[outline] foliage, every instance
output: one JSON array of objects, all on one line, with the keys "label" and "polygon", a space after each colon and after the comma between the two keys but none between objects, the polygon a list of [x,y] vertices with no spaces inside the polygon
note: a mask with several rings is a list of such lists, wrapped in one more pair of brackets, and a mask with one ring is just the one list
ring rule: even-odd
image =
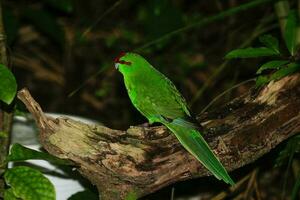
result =
[{"label": "foliage", "polygon": [[16,94],[17,88],[17,84],[14,76],[6,66],[2,64],[0,64],[0,101],[2,101],[6,103],[6,104],[10,104],[13,100]]},{"label": "foliage", "polygon": [[41,152],[28,148],[16,143],[17,144],[13,144],[11,148],[10,153],[7,157],[7,162],[12,161],[16,162],[20,161],[31,160],[45,160],[55,164],[62,165],[67,165],[71,164],[69,161],[63,160],[53,156],[47,153]]},{"label": "foliage", "polygon": [[262,65],[257,71],[256,74],[261,74],[264,70],[273,69],[277,69],[277,70],[284,65],[290,62],[287,60],[273,60],[268,62],[267,62]]},{"label": "foliage", "polygon": [[19,166],[6,170],[4,177],[6,182],[11,188],[12,193],[18,198],[20,198],[26,200],[55,200],[55,192],[54,187],[49,180],[45,177],[44,177],[42,173],[32,168],[24,166]]},{"label": "foliage", "polygon": [[242,49],[237,49],[230,52],[224,57],[228,59],[237,58],[247,58],[256,57],[269,56],[273,56],[278,55],[280,54],[272,49],[265,47],[251,48],[252,47],[248,48]]},{"label": "foliage", "polygon": [[[4,179],[9,188],[4,191],[4,199],[7,200],[23,199],[30,200],[55,200],[55,192],[54,187],[48,179],[44,177],[42,173],[32,168],[24,166],[19,166],[4,170]],[[36,151],[25,147],[19,144],[14,144],[11,149],[10,153],[7,157],[6,162],[12,161],[15,162],[20,161],[24,161],[30,159],[42,159],[58,164],[71,164],[68,162],[60,159],[50,155],[46,153]],[[0,64],[0,100],[8,104],[12,102],[16,94],[17,86],[16,81],[14,76],[6,66]],[[0,137],[7,137],[7,134],[1,133]],[[1,165],[5,165],[5,163],[1,163]]]},{"label": "foliage", "polygon": [[[284,51],[279,49],[279,44],[278,39],[270,35],[264,35],[259,38],[259,40],[265,47],[258,47],[254,48],[252,47],[241,49],[237,49],[231,51],[224,57],[228,59],[237,58],[254,58],[266,56],[270,56],[277,57],[277,60],[270,60],[265,63],[258,69],[256,73],[259,74],[256,81],[256,86],[260,87],[273,80],[277,80],[283,77],[296,72],[300,70],[300,64],[296,60],[295,55],[299,47],[299,42],[296,37],[298,28],[300,27],[297,14],[294,10],[291,10],[288,15],[284,33],[284,39],[286,47],[290,53],[290,57],[288,59],[282,60],[283,55],[284,54],[280,53]],[[263,72],[271,70],[274,72],[271,74],[261,75]]]},{"label": "foliage", "polygon": [[[49,180],[45,177],[44,177],[42,173],[37,170],[30,167],[21,166],[17,166],[6,170],[4,176],[6,183],[11,187],[5,191],[7,199],[19,198],[29,200],[48,200],[55,199],[55,191],[53,186]],[[61,165],[69,165],[70,163],[43,152],[39,152],[25,147],[19,144],[14,144],[11,149],[10,153],[7,157],[7,162],[12,161],[10,162],[26,161],[24,160],[37,159],[46,160],[53,163]]]},{"label": "foliage", "polygon": [[18,198],[14,193],[13,189],[11,188],[7,189],[6,188],[4,195],[4,200],[17,200]]},{"label": "foliage", "polygon": [[260,37],[259,38],[260,42],[266,46],[267,48],[271,49],[275,52],[278,54],[276,55],[280,54],[279,47],[279,43],[277,39],[277,38],[274,37],[270,35],[264,35]]}]

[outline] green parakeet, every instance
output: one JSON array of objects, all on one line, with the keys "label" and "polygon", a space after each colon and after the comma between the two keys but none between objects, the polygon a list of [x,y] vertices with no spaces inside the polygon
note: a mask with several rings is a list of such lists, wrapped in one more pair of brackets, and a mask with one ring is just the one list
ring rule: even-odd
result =
[{"label": "green parakeet", "polygon": [[129,96],[134,106],[148,119],[150,123],[158,122],[164,124],[167,128],[173,132],[185,149],[189,152],[205,166],[217,179],[222,180],[227,183],[233,185],[234,183],[227,172],[201,135],[199,131],[199,125],[197,125],[193,119],[186,102],[174,85],[169,79],[157,70],[148,62],[144,58],[137,54],[133,53],[123,53],[115,59],[115,67],[122,73]]}]

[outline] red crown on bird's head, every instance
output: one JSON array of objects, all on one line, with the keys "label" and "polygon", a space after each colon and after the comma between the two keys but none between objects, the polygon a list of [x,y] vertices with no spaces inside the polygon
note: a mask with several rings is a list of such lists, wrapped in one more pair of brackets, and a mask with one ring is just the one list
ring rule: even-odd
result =
[{"label": "red crown on bird's head", "polygon": [[126,64],[127,65],[131,65],[131,62],[123,61],[125,60],[120,60],[122,57],[126,55],[126,53],[125,52],[121,52],[114,60],[115,63]]}]

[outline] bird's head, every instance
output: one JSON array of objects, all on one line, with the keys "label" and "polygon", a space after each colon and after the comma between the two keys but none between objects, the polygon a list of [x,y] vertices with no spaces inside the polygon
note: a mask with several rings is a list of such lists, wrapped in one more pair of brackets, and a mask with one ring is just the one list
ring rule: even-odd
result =
[{"label": "bird's head", "polygon": [[123,75],[128,75],[136,73],[144,68],[150,64],[141,56],[135,53],[127,52],[128,53],[122,52],[121,54],[114,59],[115,68],[119,70]]}]

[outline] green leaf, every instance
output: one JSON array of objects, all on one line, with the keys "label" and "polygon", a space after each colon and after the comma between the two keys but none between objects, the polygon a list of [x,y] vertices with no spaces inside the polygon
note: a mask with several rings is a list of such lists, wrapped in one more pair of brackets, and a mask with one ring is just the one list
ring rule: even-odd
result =
[{"label": "green leaf", "polygon": [[14,194],[19,198],[29,200],[55,200],[55,191],[54,187],[50,181],[45,177],[44,177],[42,173],[36,170],[29,167],[23,166],[19,166],[7,170],[4,175],[4,178],[6,182],[12,189]]},{"label": "green leaf", "polygon": [[271,75],[270,80],[277,80],[282,78],[293,73],[295,73],[295,72],[300,70],[300,64],[298,63],[291,63],[286,66],[287,67],[282,68]]},{"label": "green leaf", "polygon": [[286,45],[291,55],[294,56],[296,52],[297,46],[296,38],[297,32],[297,28],[298,24],[297,15],[296,11],[292,10],[291,10],[288,15],[286,24],[285,28],[284,37]]},{"label": "green leaf", "polygon": [[269,78],[266,76],[259,76],[256,81],[256,87],[260,87],[260,86],[264,85],[272,80],[277,80],[282,78],[286,76],[296,72],[300,70],[300,64],[298,63],[291,63],[284,67],[280,68],[279,70],[272,74]]},{"label": "green leaf", "polygon": [[257,74],[263,73],[261,72],[267,69],[277,69],[286,64],[290,62],[286,60],[272,60],[274,61],[270,61],[264,64],[260,67],[256,73]]},{"label": "green leaf", "polygon": [[277,38],[274,37],[270,35],[264,35],[260,37],[259,38],[260,42],[266,46],[267,47],[273,50],[279,54],[280,53],[279,48],[279,43],[277,39]]},{"label": "green leaf", "polygon": [[23,13],[25,18],[30,22],[39,30],[43,33],[47,35],[48,37],[62,46],[65,40],[65,36],[64,31],[62,28],[57,22],[54,16],[44,10],[34,9],[28,9]]},{"label": "green leaf", "polygon": [[225,57],[226,59],[239,58],[248,58],[255,57],[270,56],[279,55],[279,53],[275,51],[274,50],[269,48],[263,47],[254,48],[250,47],[251,48],[239,49],[233,50],[228,53]]},{"label": "green leaf", "polygon": [[4,200],[18,200],[18,199],[13,192],[14,191],[10,188],[4,191]]},{"label": "green leaf", "polygon": [[97,200],[99,199],[98,195],[93,192],[89,190],[83,190],[85,191],[78,192],[74,194],[70,197],[69,196],[68,200],[81,200],[85,199],[92,200]]},{"label": "green leaf", "polygon": [[73,4],[72,0],[44,0],[46,3],[54,8],[59,9],[59,10],[67,13],[71,13],[73,10]]},{"label": "green leaf", "polygon": [[21,161],[33,159],[46,160],[53,163],[61,165],[70,165],[71,163],[71,162],[55,157],[47,153],[37,151],[23,146],[19,144],[14,144],[11,149],[10,152],[10,153],[7,157],[7,161]]},{"label": "green leaf", "polygon": [[16,94],[17,88],[17,84],[14,76],[11,72],[5,65],[1,64],[0,65],[0,100],[6,103],[6,104],[10,104],[13,100]]},{"label": "green leaf", "polygon": [[257,87],[257,88],[262,86],[269,82],[269,78],[266,76],[258,76],[256,80],[256,83],[255,87]]}]

